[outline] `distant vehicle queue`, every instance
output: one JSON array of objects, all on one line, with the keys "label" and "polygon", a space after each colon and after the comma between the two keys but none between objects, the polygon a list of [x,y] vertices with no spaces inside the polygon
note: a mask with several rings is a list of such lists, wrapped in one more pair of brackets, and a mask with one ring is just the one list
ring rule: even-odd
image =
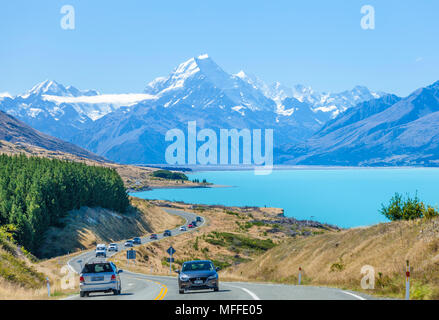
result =
[{"label": "distant vehicle queue", "polygon": [[[96,262],[86,263],[80,274],[80,297],[88,297],[90,293],[97,292],[111,292],[116,295],[121,294],[122,286],[121,280],[119,274],[124,271],[117,268],[113,262],[102,262],[102,260],[97,260]],[[204,261],[189,261],[184,263],[181,271],[178,270],[178,286],[180,294],[185,292],[185,290],[210,289],[218,290],[218,276],[216,272],[220,268],[215,268],[211,261],[206,260]],[[106,244],[97,244],[95,251],[96,258],[107,258],[107,252],[119,252],[119,245],[116,243],[110,243],[107,248]],[[180,227],[178,232],[184,232],[188,229],[196,228],[198,223],[203,221],[202,217],[197,216],[195,220],[186,225]],[[142,240],[139,236],[124,242],[124,248],[132,248],[136,245],[142,245]],[[172,236],[172,230],[164,230],[162,238]],[[152,233],[149,237],[150,240],[159,240],[158,234]],[[191,279],[195,276],[196,280]]]}]

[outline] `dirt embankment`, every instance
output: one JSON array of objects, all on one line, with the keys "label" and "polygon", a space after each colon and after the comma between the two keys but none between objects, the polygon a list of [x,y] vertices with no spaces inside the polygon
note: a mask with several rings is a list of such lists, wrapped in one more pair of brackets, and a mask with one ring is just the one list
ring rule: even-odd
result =
[{"label": "dirt embankment", "polygon": [[92,248],[98,243],[109,243],[147,234],[147,233],[156,232],[166,229],[175,227],[183,222],[182,218],[169,214],[156,206],[150,205],[147,201],[135,198],[130,199],[133,208],[128,213],[124,214],[117,213],[103,208],[92,208],[84,207],[80,209],[69,212],[68,216],[61,221],[62,228],[52,227],[47,231],[45,240],[38,254],[39,257],[46,258],[63,255],[80,250]]}]

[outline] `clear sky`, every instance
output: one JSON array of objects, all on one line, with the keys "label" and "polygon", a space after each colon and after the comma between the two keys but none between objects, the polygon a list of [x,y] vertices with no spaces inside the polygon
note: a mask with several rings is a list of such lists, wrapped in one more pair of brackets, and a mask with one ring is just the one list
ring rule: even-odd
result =
[{"label": "clear sky", "polygon": [[[300,83],[321,91],[342,91],[358,84],[405,96],[417,88],[439,81],[439,1],[433,0],[263,0],[217,0],[133,1],[63,0],[31,1],[15,0],[0,2],[0,92],[21,93],[45,79],[55,80],[66,85],[70,84],[82,89],[96,89],[104,93],[140,92],[148,82],[158,76],[165,76],[180,63],[194,56],[207,53],[227,72],[235,73],[241,70],[254,74],[269,83],[277,81],[289,86]],[[75,9],[75,30],[63,30],[60,25],[62,5],[71,4]],[[360,25],[361,9],[365,5],[373,5],[375,9],[375,30],[363,30]]]}]

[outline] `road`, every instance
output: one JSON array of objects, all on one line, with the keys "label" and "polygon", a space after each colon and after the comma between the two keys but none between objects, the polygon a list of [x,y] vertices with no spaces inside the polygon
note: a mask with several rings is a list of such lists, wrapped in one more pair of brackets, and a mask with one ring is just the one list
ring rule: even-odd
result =
[{"label": "road", "polygon": [[[223,300],[366,300],[373,299],[373,297],[358,293],[333,288],[260,283],[230,282],[224,282],[220,281],[220,290],[216,292],[205,290],[187,292],[179,295],[176,276],[156,276],[125,271],[121,273],[122,289],[122,294],[117,296],[109,293],[93,293],[87,298],[80,298],[79,295],[72,296],[66,299],[76,299],[117,300]],[[75,272],[79,273],[85,263],[96,260],[93,249],[77,256],[71,259],[68,264]],[[169,213],[183,217],[186,221],[185,225],[194,220],[197,216],[192,213],[170,209],[164,209]],[[158,235],[158,240],[151,240],[147,237],[142,237],[142,244],[163,239],[163,235]],[[173,236],[183,233],[177,228],[171,231]],[[119,242],[119,248],[125,250],[123,244],[125,242]],[[202,227],[205,222],[204,218],[202,223],[197,228]],[[197,229],[187,229],[191,233]]]}]

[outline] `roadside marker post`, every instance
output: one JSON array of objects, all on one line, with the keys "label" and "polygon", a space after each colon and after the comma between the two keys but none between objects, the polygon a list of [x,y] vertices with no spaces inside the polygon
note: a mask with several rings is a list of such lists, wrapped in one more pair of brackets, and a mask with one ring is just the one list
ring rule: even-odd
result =
[{"label": "roadside marker post", "polygon": [[298,285],[301,285],[301,279],[302,273],[302,269],[300,266],[299,268],[298,283]]},{"label": "roadside marker post", "polygon": [[172,269],[173,255],[176,251],[172,246],[172,245],[168,248],[167,252],[170,256],[169,260],[170,264],[170,274],[172,274]]},{"label": "roadside marker post", "polygon": [[407,260],[406,263],[406,289],[405,300],[410,300],[410,267],[409,260]]},{"label": "roadside marker post", "polygon": [[49,297],[51,296],[50,283],[49,279],[50,278],[46,277],[46,281],[48,293],[48,297]]}]

